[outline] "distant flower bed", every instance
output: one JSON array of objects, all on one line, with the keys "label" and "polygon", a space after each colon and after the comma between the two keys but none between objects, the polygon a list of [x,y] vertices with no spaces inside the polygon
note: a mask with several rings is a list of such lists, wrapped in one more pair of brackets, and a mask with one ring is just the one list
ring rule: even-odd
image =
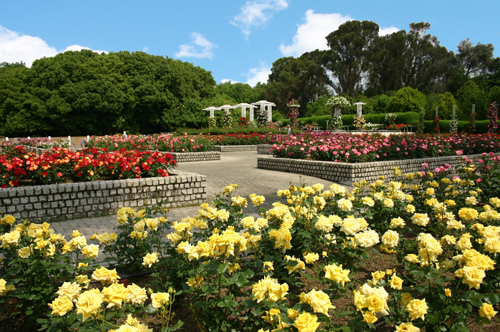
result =
[{"label": "distant flower bed", "polygon": [[402,135],[384,136],[367,134],[363,135],[338,134],[309,132],[301,135],[284,136],[282,140],[272,146],[271,151],[276,157],[298,159],[303,159],[309,156],[314,160],[345,162],[365,162],[410,159],[443,156],[450,156],[460,154],[478,154],[486,152],[500,152],[500,136],[491,134],[471,135],[458,134],[452,135]]},{"label": "distant flower bed", "polygon": [[278,135],[270,134],[251,133],[251,134],[234,133],[232,134],[212,135],[208,134],[202,135],[191,135],[185,134],[181,136],[177,135],[165,134],[147,136],[139,135],[130,135],[126,138],[120,135],[95,137],[92,137],[86,145],[91,148],[105,148],[111,151],[122,149],[134,149],[140,151],[155,151],[178,152],[199,152],[212,151],[215,145],[243,145],[270,144],[275,141]]},{"label": "distant flower bed", "polygon": [[33,138],[25,138],[19,139],[19,144],[20,144],[37,148],[49,149],[55,147],[59,147],[68,148],[69,146],[69,140],[65,139],[61,140],[61,142],[57,142],[49,139],[45,137],[37,137]]},{"label": "distant flower bed", "polygon": [[272,134],[250,133],[252,134],[233,133],[235,134],[211,135],[205,135],[206,138],[211,141],[216,145],[246,145],[269,144],[273,144],[280,135]]},{"label": "distant flower bed", "polygon": [[118,151],[109,152],[105,150],[87,149],[81,152],[74,152],[70,150],[61,148],[53,148],[41,155],[27,152],[22,145],[3,149],[0,158],[0,187],[5,188],[9,186],[15,187],[25,182],[31,185],[53,184],[57,183],[90,181],[106,179],[120,179],[165,176],[176,167],[176,162],[170,154],[122,149]]}]

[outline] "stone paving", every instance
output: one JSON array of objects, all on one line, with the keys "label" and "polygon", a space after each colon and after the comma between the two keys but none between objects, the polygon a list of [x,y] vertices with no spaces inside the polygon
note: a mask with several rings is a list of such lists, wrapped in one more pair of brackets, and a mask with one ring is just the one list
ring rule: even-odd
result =
[{"label": "stone paving", "polygon": [[[258,155],[256,151],[246,151],[242,152],[227,152],[221,153],[221,159],[216,161],[206,161],[183,163],[178,163],[178,170],[207,175],[207,194],[209,203],[225,186],[236,183],[239,187],[235,194],[246,198],[253,193],[266,196],[266,202],[263,207],[269,208],[273,202],[278,200],[276,193],[278,189],[286,189],[292,184],[299,186],[303,184],[312,185],[320,182],[326,187],[330,186],[333,182],[309,176],[261,169],[257,169],[257,157],[264,157],[264,155]],[[56,222],[51,224],[55,231],[69,238],[73,230],[77,229],[84,235],[88,237],[94,233],[112,232],[116,222],[116,215]],[[170,209],[168,219],[174,221],[185,217],[197,215],[198,210],[197,206]],[[245,209],[245,213],[252,214],[254,210],[249,203],[249,208]]]}]

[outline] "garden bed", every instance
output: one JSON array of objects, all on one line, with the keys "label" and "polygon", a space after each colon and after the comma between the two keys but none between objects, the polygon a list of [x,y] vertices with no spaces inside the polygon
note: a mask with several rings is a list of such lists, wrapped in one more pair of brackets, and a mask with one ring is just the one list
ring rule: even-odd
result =
[{"label": "garden bed", "polygon": [[91,217],[114,214],[119,209],[125,206],[140,207],[145,203],[152,204],[162,200],[167,200],[165,207],[176,207],[200,204],[207,200],[206,185],[206,176],[194,173],[180,173],[175,176],[133,179],[44,185],[39,186],[6,188],[0,191],[0,210],[13,216],[18,219],[28,219],[33,222],[57,221]]},{"label": "garden bed", "polygon": [[257,145],[215,145],[214,147],[214,151],[225,152],[230,152],[249,151],[256,151],[257,149]]},{"label": "garden bed", "polygon": [[[428,163],[431,170],[444,164],[448,164],[455,168],[459,165],[463,163],[463,156],[446,156],[444,157],[432,157],[426,158],[375,162],[357,163],[336,162],[280,158],[273,158],[265,157],[257,158],[257,167],[263,169],[302,174],[348,185],[361,180],[373,181],[377,180],[380,176],[384,176],[386,180],[391,180],[395,179],[394,172],[394,167],[398,167],[403,174],[406,173],[421,171],[423,163]],[[481,154],[467,156],[470,158],[479,157]]]}]

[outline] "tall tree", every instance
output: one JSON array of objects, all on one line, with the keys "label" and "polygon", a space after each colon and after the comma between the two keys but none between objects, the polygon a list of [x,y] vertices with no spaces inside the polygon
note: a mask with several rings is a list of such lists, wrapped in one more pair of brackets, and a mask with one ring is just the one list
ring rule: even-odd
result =
[{"label": "tall tree", "polygon": [[300,110],[303,115],[306,110],[306,105],[317,100],[322,96],[327,93],[327,88],[326,83],[328,80],[322,65],[322,52],[317,50],[312,52],[306,53],[298,58],[290,57],[281,58],[274,62],[265,91],[265,95],[266,99],[275,102],[280,112],[286,113],[286,103],[293,98],[297,100],[301,106]]},{"label": "tall tree", "polygon": [[494,59],[493,54],[494,48],[492,44],[484,44],[478,43],[474,46],[468,37],[467,39],[461,41],[457,48],[457,58],[459,61],[460,66],[464,69],[466,75],[472,78],[478,75],[487,74],[488,70]]},{"label": "tall tree", "polygon": [[369,93],[373,95],[392,90],[398,90],[404,87],[410,87],[425,92],[444,92],[448,80],[452,72],[454,60],[453,53],[448,51],[445,47],[440,46],[437,38],[425,33],[430,27],[429,23],[411,23],[409,32],[402,30],[389,35],[378,37],[370,50],[369,57],[371,65],[369,79]]},{"label": "tall tree", "polygon": [[326,60],[325,64],[328,70],[330,70],[334,78],[332,81],[332,88],[339,94],[346,94],[353,97],[359,92],[363,90],[363,79],[368,71],[370,64],[367,58],[370,49],[378,35],[379,31],[379,26],[375,23],[371,21],[349,21],[339,26],[338,30],[331,33],[326,37],[329,48],[329,55]]}]

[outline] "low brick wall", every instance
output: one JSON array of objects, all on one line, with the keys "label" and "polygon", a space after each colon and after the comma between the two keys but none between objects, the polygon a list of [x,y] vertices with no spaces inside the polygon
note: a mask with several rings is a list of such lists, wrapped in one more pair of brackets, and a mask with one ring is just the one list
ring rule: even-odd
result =
[{"label": "low brick wall", "polygon": [[[463,156],[448,156],[441,157],[388,161],[359,163],[331,162],[323,161],[293,159],[264,157],[257,158],[257,168],[302,174],[348,185],[361,180],[374,181],[383,176],[388,180],[394,180],[393,168],[398,167],[403,174],[413,172],[422,171],[422,163],[428,163],[431,171],[435,168],[443,165],[447,163],[455,168],[463,163]],[[469,158],[480,157],[481,154],[468,156]]]},{"label": "low brick wall", "polygon": [[218,151],[210,151],[206,152],[161,152],[164,153],[170,153],[177,162],[190,162],[201,161],[220,160],[220,152]]},{"label": "low brick wall", "polygon": [[270,144],[258,144],[257,147],[257,154],[261,154],[270,155],[273,153],[268,150],[273,146]]},{"label": "low brick wall", "polygon": [[167,199],[166,207],[176,207],[201,204],[207,200],[206,181],[206,176],[194,173],[184,173],[180,172],[177,176],[90,182],[8,188],[0,189],[0,212],[11,214],[18,219],[27,219],[33,222],[38,222],[67,220],[113,214],[122,207],[127,206],[134,208],[140,208],[144,203],[151,204]]},{"label": "low brick wall", "polygon": [[225,152],[229,152],[248,151],[256,151],[257,149],[257,145],[215,145],[213,150],[216,151]]}]

